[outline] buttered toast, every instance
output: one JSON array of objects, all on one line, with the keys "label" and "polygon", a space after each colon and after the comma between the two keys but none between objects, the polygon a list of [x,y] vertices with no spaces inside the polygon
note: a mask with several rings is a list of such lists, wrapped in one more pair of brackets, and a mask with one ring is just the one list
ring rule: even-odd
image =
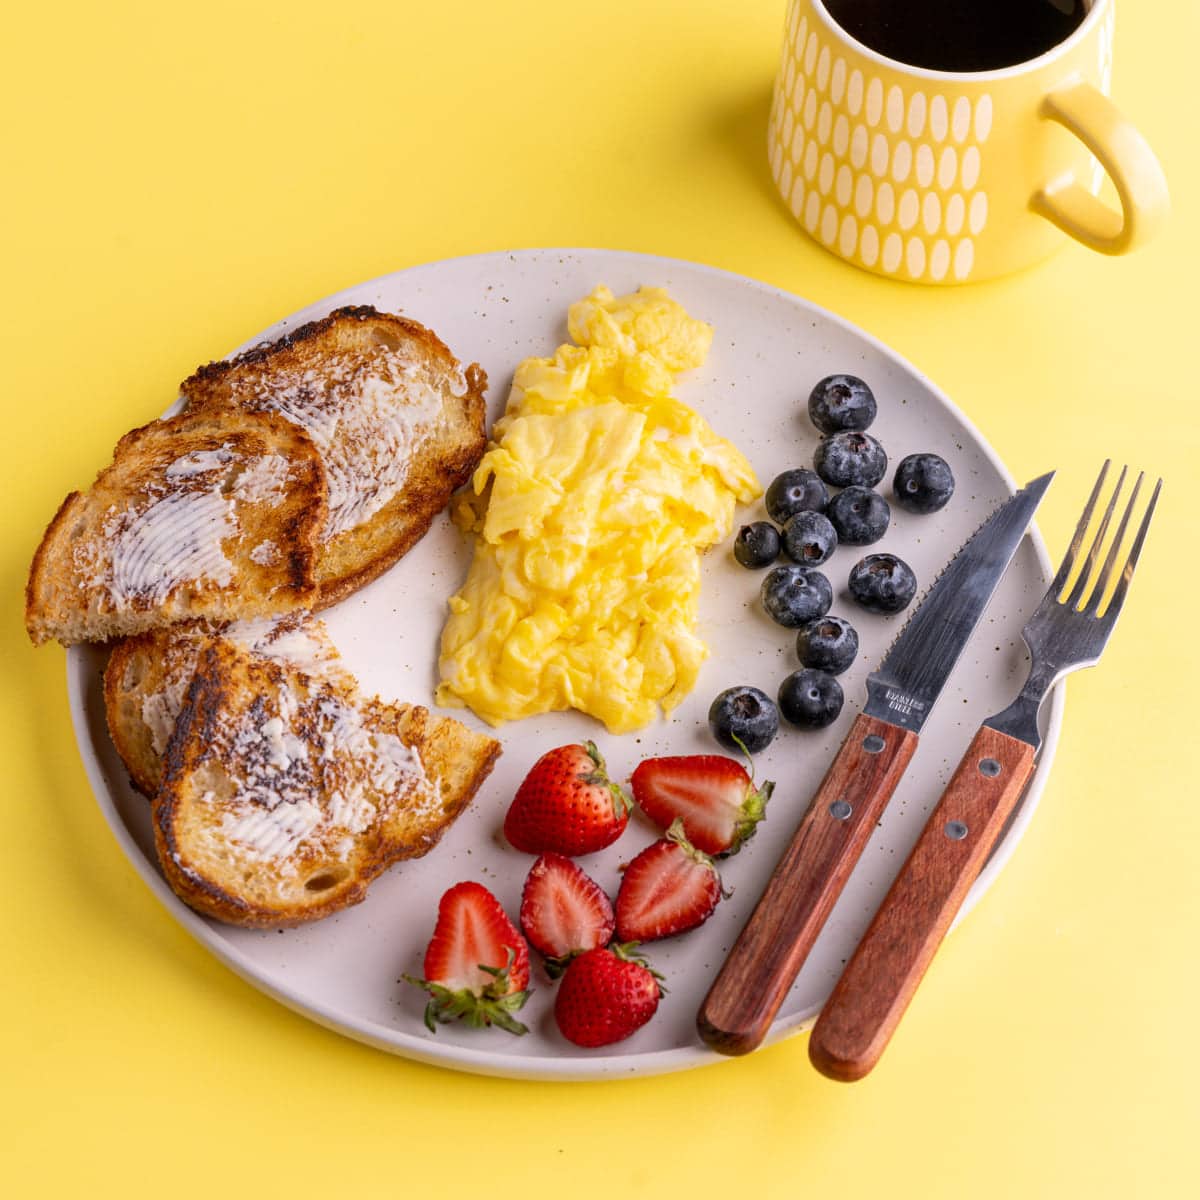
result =
[{"label": "buttered toast", "polygon": [[195,671],[201,650],[216,636],[249,653],[285,663],[306,674],[333,680],[352,690],[355,680],[340,666],[340,657],[322,622],[305,611],[276,618],[265,618],[212,626],[204,622],[187,622],[120,640],[113,648],[104,672],[104,697],[108,730],[136,788],[149,798],[157,791],[161,777],[162,759]]},{"label": "buttered toast", "polygon": [[225,922],[254,927],[278,927],[316,920],[362,900],[370,883],[392,863],[428,853],[471,799],[499,754],[499,743],[450,719],[433,716],[425,708],[365,700],[346,688],[239,649],[226,640],[214,639],[204,646],[165,753],[162,782],[152,806],[159,862],[173,890],[195,910]]},{"label": "buttered toast", "polygon": [[121,438],[110,466],[101,471],[90,490],[69,495],[48,527],[32,563],[26,591],[26,628],[35,645],[55,637],[65,644],[110,640],[181,620],[272,615],[308,606],[313,597],[315,545],[326,516],[326,483],[320,460],[309,436],[296,425],[276,415],[229,410],[186,413],[151,423]]},{"label": "buttered toast", "polygon": [[213,412],[231,408],[279,413],[303,427],[311,436],[322,459],[329,484],[329,505],[316,563],[317,608],[327,607],[377,577],[419,540],[454,491],[469,478],[485,449],[485,372],[475,363],[465,370],[433,332],[413,321],[366,307],[347,307],[231,359],[202,367],[180,386],[189,410]]}]

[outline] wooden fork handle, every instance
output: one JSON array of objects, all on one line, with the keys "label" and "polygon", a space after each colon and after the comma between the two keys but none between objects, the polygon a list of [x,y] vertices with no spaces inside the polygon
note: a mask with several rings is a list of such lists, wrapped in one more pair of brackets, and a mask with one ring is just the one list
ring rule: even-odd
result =
[{"label": "wooden fork handle", "polygon": [[985,726],[977,734],[825,1005],[810,1036],[809,1057],[820,1073],[847,1082],[863,1078],[878,1062],[940,944],[1010,816],[1033,769],[1034,747]]},{"label": "wooden fork handle", "polygon": [[709,991],[696,1020],[702,1040],[720,1053],[745,1054],[760,1045],[866,844],[916,748],[918,735],[865,714],[858,716],[829,769],[811,805]]}]

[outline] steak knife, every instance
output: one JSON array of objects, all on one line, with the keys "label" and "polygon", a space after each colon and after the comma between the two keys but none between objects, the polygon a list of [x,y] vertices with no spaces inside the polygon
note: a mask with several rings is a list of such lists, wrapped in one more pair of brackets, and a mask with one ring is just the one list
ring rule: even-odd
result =
[{"label": "steak knife", "polygon": [[910,617],[876,671],[867,678],[868,702],[850,729],[792,839],[703,1002],[697,1017],[698,1034],[712,1049],[727,1055],[747,1054],[761,1044],[916,749],[921,730],[941,690],[1009,564],[1053,475],[1052,471],[1030,482],[994,512],[959,550]]}]

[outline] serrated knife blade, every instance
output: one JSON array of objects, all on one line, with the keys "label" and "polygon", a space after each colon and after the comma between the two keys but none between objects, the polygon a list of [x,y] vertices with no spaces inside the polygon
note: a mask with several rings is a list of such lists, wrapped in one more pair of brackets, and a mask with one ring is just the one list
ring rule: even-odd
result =
[{"label": "serrated knife blade", "polygon": [[709,990],[697,1017],[697,1030],[707,1045],[724,1054],[745,1054],[761,1044],[916,749],[921,728],[1011,560],[1054,473],[1049,473],[1032,481],[994,512],[959,550],[917,606],[868,683],[868,704],[855,720],[750,917]]},{"label": "serrated knife blade", "polygon": [[876,670],[868,678],[868,699],[864,712],[918,734],[1021,541],[1027,527],[1055,473],[1050,472],[1031,481],[996,510],[960,548],[919,603]]}]

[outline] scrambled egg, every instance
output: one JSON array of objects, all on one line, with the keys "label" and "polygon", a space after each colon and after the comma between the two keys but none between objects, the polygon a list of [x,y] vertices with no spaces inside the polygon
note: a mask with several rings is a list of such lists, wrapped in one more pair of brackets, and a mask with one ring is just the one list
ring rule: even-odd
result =
[{"label": "scrambled egg", "polygon": [[677,373],[702,365],[711,344],[713,328],[693,318],[662,289],[646,288],[623,298],[602,287],[569,308],[568,328],[576,345],[561,345],[552,358],[529,358],[518,366],[506,412],[493,428],[492,441],[473,478],[472,494],[455,508],[455,522],[476,535],[473,561],[465,585],[452,599],[441,643],[439,704],[465,704],[490,724],[572,707],[599,718],[613,734],[640,728],[677,705],[694,685],[707,649],[696,633],[700,572],[698,552],[729,536],[736,503],[754,500],[762,491],[745,457],[672,393]]}]

